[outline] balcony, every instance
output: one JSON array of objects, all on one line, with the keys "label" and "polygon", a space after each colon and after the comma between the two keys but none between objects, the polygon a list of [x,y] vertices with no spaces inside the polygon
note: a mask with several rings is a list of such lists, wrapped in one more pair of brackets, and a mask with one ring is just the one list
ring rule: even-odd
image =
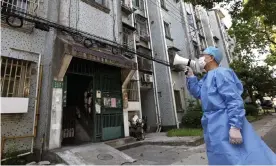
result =
[{"label": "balcony", "polygon": [[[22,31],[28,32],[32,32],[33,26],[34,28],[34,23],[29,23],[31,22],[24,21],[24,18],[25,14],[36,16],[39,8],[39,1],[41,0],[1,0],[1,20],[2,26],[17,28]],[[10,17],[6,17],[11,13],[13,13],[17,15],[21,15],[23,18]]]},{"label": "balcony", "polygon": [[131,1],[129,0],[121,0],[121,8],[124,13],[128,15],[132,14],[134,11],[132,7],[131,6]]}]

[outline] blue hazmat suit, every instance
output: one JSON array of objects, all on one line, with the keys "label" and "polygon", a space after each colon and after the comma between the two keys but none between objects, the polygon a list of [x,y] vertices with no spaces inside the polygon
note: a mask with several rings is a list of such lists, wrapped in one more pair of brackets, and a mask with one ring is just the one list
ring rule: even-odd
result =
[{"label": "blue hazmat suit", "polygon": [[[243,87],[240,81],[232,70],[228,68],[219,67],[210,71],[199,81],[198,81],[197,77],[187,77],[187,86],[190,93],[196,98],[201,100],[203,111],[203,116],[201,120],[204,131],[204,138],[206,146],[209,165],[266,165],[271,164],[276,165],[276,155],[262,140],[256,133],[251,125],[247,120],[245,116],[244,104],[241,95],[243,91]],[[236,144],[230,144],[229,139],[229,131],[231,126],[241,129],[241,133],[243,138],[243,143],[238,145]]]}]

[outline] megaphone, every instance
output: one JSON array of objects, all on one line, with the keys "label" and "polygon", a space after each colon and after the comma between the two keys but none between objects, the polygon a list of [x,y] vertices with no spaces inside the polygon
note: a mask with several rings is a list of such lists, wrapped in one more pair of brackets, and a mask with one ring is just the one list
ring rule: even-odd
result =
[{"label": "megaphone", "polygon": [[[176,54],[174,58],[173,65],[183,65],[191,67],[195,72],[199,71],[199,66],[197,61],[195,60],[190,59],[182,57],[177,54]],[[185,73],[187,76],[188,71],[186,71]]]}]

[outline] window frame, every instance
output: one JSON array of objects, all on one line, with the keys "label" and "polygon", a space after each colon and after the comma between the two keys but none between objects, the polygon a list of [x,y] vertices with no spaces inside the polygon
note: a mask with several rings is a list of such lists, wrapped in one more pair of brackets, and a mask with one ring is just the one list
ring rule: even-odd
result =
[{"label": "window frame", "polygon": [[199,47],[197,42],[193,42],[194,56],[195,58],[199,58],[200,52]]},{"label": "window frame", "polygon": [[[144,0],[135,0],[135,3],[133,3],[133,6],[138,9],[143,10],[144,10]],[[137,4],[138,4],[138,5],[137,6]]]},{"label": "window frame", "polygon": [[164,21],[163,23],[164,23],[165,37],[168,39],[172,40],[170,29],[170,24]]},{"label": "window frame", "polygon": [[160,4],[161,8],[167,11],[168,11],[167,7],[166,6],[166,0],[160,0]]},{"label": "window frame", "polygon": [[188,22],[188,24],[194,28],[195,28],[195,21],[194,23],[193,15],[191,13],[187,12]]},{"label": "window frame", "polygon": [[97,2],[95,1],[97,0],[80,0],[91,6],[97,9],[99,9],[99,10],[104,12],[108,14],[110,13],[109,4],[108,2],[110,1],[106,0],[102,0],[103,3],[102,4]]}]

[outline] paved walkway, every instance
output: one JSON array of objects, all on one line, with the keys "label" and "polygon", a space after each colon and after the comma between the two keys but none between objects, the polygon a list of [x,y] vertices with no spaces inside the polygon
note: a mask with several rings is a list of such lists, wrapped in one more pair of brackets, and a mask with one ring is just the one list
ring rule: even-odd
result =
[{"label": "paved walkway", "polygon": [[71,147],[67,147],[56,150],[55,153],[60,157],[69,165],[120,165],[126,163],[130,163],[134,162],[134,159],[123,153],[103,143],[94,144],[90,143],[92,144],[87,144],[79,146]]},{"label": "paved walkway", "polygon": [[[132,165],[170,165],[168,164],[177,165],[204,165],[208,164],[207,157],[205,151],[205,144],[196,147],[180,146],[158,146],[154,145],[146,146],[142,146],[130,149],[124,150],[123,152],[137,160],[136,162],[132,163]],[[265,135],[270,131],[276,128],[276,113],[272,116],[267,116],[260,120],[252,123],[253,126],[259,135],[263,137]],[[159,136],[155,133],[155,136],[150,136],[150,138]],[[164,134],[158,134],[163,139]],[[276,141],[275,142],[276,145]]]},{"label": "paved walkway", "polygon": [[[180,146],[164,146],[163,144],[155,145],[144,145],[134,148],[119,151],[116,149],[103,143],[91,144],[93,143],[79,146],[69,147],[62,148],[55,151],[53,151],[67,163],[65,164],[74,165],[120,165],[124,164],[129,165],[167,165],[171,164],[176,165],[194,165],[199,164],[197,165],[207,164],[207,158],[205,152],[205,144],[199,146],[193,147],[188,146],[184,145]],[[254,127],[261,136],[263,136],[270,131],[275,130],[274,137],[275,139],[276,127],[276,116],[275,114],[272,116],[266,116],[261,120],[253,123]],[[186,140],[187,142],[192,141],[196,138],[191,137],[173,138],[166,137],[165,133],[155,133],[147,135],[146,141],[151,142],[177,142]],[[265,137],[271,141],[270,137]]]}]

